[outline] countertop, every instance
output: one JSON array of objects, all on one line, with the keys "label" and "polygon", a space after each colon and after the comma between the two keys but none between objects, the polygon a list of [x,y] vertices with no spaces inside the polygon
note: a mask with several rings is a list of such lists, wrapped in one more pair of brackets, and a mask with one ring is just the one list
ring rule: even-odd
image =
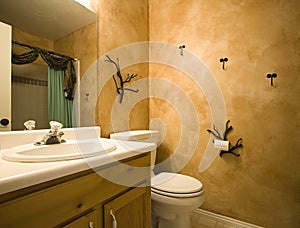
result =
[{"label": "countertop", "polygon": [[6,161],[0,158],[0,195],[24,188],[36,185],[48,181],[70,175],[83,171],[96,168],[118,161],[138,155],[148,152],[155,149],[155,144],[151,143],[145,143],[129,141],[123,141],[101,138],[104,140],[108,140],[116,143],[117,149],[109,153],[88,158],[65,161],[32,163]]}]

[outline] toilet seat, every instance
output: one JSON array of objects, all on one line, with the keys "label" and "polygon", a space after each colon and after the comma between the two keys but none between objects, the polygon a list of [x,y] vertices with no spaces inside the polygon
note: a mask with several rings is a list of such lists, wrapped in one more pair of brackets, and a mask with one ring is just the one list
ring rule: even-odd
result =
[{"label": "toilet seat", "polygon": [[164,172],[159,174],[151,179],[151,191],[157,194],[170,197],[181,198],[188,198],[195,197],[199,196],[203,194],[203,187],[202,183],[198,180],[192,177],[180,174],[174,173]]},{"label": "toilet seat", "polygon": [[174,193],[161,191],[156,190],[155,188],[151,188],[151,192],[164,196],[176,198],[189,198],[201,196],[203,194],[203,190],[199,191],[200,192],[188,193],[176,193],[178,194]]}]

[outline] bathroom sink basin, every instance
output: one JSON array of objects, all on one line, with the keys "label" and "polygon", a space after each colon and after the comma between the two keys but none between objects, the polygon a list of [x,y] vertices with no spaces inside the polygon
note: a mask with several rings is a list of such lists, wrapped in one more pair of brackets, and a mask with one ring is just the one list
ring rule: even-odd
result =
[{"label": "bathroom sink basin", "polygon": [[86,158],[89,157],[96,156],[114,151],[116,149],[116,145],[112,142],[98,138],[93,139],[75,140],[67,140],[67,142],[59,144],[45,145],[40,145],[38,146],[33,143],[2,150],[2,158],[9,161],[20,162],[42,162],[61,161]]}]

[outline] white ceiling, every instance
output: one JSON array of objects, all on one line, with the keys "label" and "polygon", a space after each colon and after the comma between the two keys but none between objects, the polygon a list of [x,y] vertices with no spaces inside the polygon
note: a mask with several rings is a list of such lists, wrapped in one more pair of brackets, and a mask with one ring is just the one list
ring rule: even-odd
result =
[{"label": "white ceiling", "polygon": [[0,21],[17,27],[29,33],[52,40],[57,40],[83,27],[96,21],[96,15],[91,11],[73,0],[0,0]]}]

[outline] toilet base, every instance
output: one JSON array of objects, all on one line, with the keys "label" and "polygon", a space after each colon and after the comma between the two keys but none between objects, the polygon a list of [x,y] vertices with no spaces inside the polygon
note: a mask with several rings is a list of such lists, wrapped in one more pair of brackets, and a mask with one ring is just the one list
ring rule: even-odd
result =
[{"label": "toilet base", "polygon": [[191,228],[191,224],[190,215],[188,214],[180,214],[182,215],[177,215],[175,219],[171,220],[167,220],[162,218],[159,218],[158,223],[158,228],[171,228],[169,227],[176,228]]},{"label": "toilet base", "polygon": [[[154,204],[154,208],[152,208],[151,221],[151,227],[154,228],[191,228],[191,224],[190,213],[193,209],[182,211],[179,213],[174,212],[174,211],[157,210],[155,209],[156,204],[155,206]],[[166,205],[159,205],[162,206],[161,208],[165,206]],[[155,212],[159,212],[159,216],[157,213]]]},{"label": "toilet base", "polygon": [[152,228],[191,228],[190,213],[202,204],[204,200],[204,196],[202,195],[196,197],[190,198],[174,198],[161,195],[154,193],[156,192],[151,192],[152,222]]}]

